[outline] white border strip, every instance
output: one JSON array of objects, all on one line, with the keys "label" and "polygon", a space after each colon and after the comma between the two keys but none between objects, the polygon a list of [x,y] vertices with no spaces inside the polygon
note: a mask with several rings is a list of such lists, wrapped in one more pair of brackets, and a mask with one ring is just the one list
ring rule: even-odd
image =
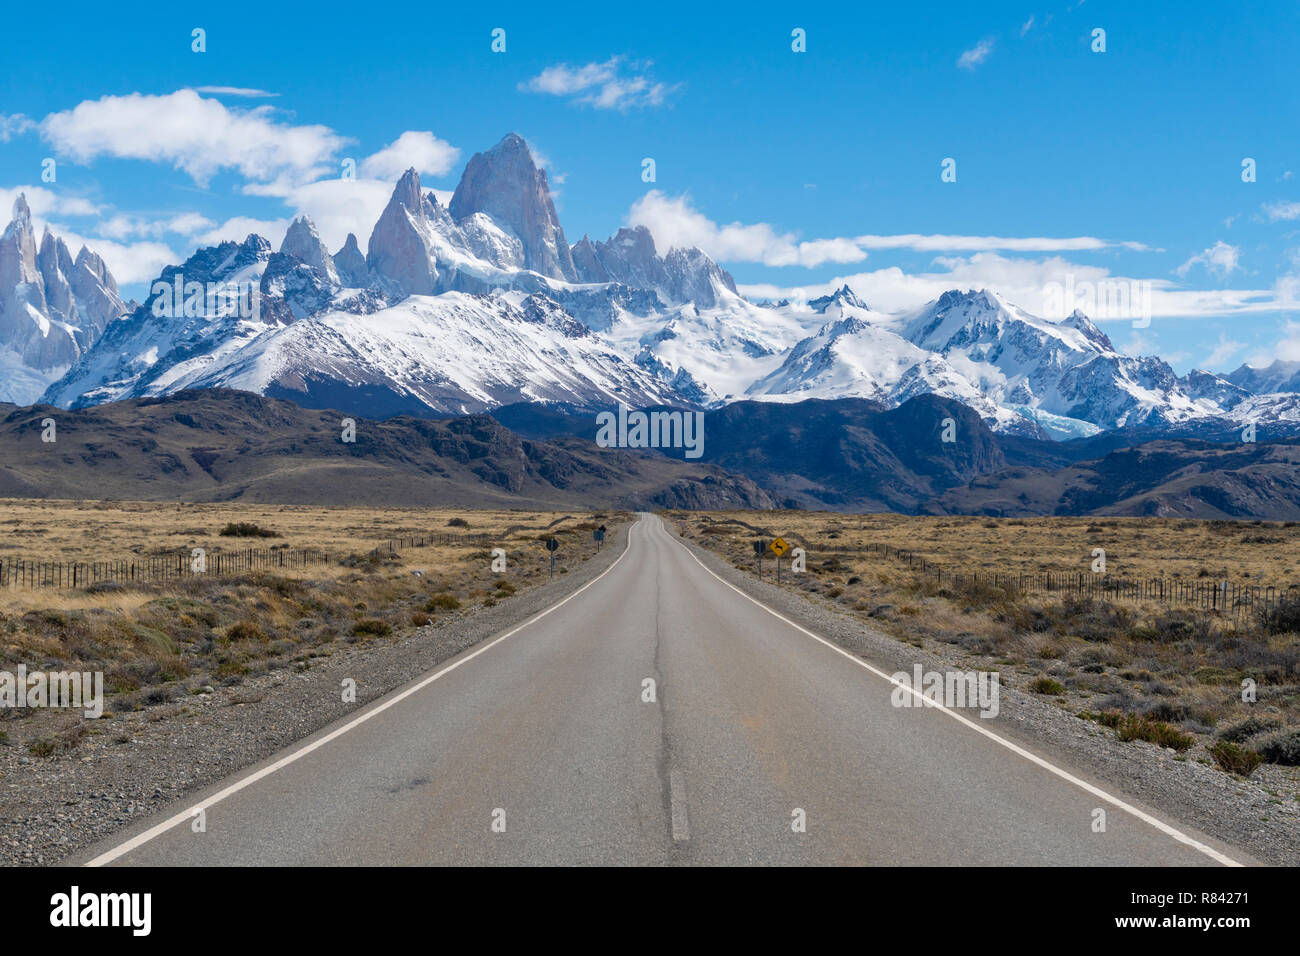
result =
[{"label": "white border strip", "polygon": [[469,654],[443,667],[399,694],[373,706],[339,728],[267,766],[237,781],[219,792],[94,858],[83,865],[90,867],[104,866],[133,851],[180,824],[193,818],[197,811],[209,808],[318,749],[428,686],[446,674],[465,664],[558,609],[591,587],[616,568],[629,551],[632,533],[639,521],[630,525],[624,551],[607,569],[567,597]]},{"label": "white border strip", "polygon": [[1226,866],[1239,867],[1244,865],[1184,833],[1176,828],[1069,773],[941,704],[927,699],[908,684],[903,683],[842,648],[794,622],[720,577],[705,565],[688,547],[667,534],[668,539],[681,546],[698,565],[716,580],[791,627],[834,651],[848,660],[892,684],[907,690],[922,701],[924,706],[931,706],[1027,760],[1087,792],[1103,800]]}]

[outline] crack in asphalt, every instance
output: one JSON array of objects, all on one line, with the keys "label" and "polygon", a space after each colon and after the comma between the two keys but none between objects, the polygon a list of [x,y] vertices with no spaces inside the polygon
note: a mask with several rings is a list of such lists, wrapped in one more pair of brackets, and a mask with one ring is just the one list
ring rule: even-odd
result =
[{"label": "crack in asphalt", "polygon": [[666,687],[663,679],[662,650],[663,625],[661,620],[664,601],[659,564],[655,564],[654,592],[656,597],[654,631],[653,673],[656,691],[656,707],[660,724],[659,750],[656,765],[661,787],[670,864],[682,864],[690,862],[690,828],[684,773],[675,765],[672,736],[670,732]]}]

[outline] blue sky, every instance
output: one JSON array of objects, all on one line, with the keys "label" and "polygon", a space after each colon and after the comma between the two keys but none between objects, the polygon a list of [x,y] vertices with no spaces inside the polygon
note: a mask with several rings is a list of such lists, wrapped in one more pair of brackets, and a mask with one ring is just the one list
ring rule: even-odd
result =
[{"label": "blue sky", "polygon": [[[754,296],[813,295],[846,280],[871,304],[889,311],[921,303],[948,287],[990,286],[1040,315],[1051,284],[1150,283],[1151,318],[1099,315],[1101,327],[1126,351],[1162,354],[1181,371],[1300,357],[1300,127],[1296,102],[1300,4],[1071,2],[845,5],[839,10],[659,3],[568,14],[546,5],[451,5],[410,9],[314,4],[307,15],[278,5],[218,5],[194,14],[159,5],[27,5],[6,13],[10,49],[20,50],[22,67],[0,76],[0,202],[24,189],[38,219],[102,252],[136,295],[163,262],[181,260],[199,244],[261,230],[277,244],[290,218],[307,210],[334,248],[350,228],[364,244],[400,166],[417,164],[428,187],[450,192],[468,158],[512,130],[523,134],[548,167],[566,236],[604,238],[629,221],[649,224],[661,244],[700,243]],[[206,30],[206,53],[192,51],[192,29]],[[945,158],[956,160],[956,182],[940,181]],[[347,158],[358,164],[356,181],[338,178]],[[46,158],[57,162],[54,183],[40,181]],[[505,53],[490,49],[495,28],[505,29]],[[806,32],[806,53],[791,50],[795,28]],[[1255,182],[1241,181],[1245,158],[1255,160]],[[646,157],[655,159],[655,182],[641,179]],[[1092,50],[1097,28],[1105,30],[1105,53]]]}]

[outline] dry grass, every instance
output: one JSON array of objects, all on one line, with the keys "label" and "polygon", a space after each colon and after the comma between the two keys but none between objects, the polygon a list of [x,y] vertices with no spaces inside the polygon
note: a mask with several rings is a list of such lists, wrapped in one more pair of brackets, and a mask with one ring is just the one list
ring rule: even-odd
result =
[{"label": "dry grass", "polygon": [[[347,508],[219,503],[104,502],[14,499],[0,501],[0,557],[52,561],[107,560],[172,553],[197,547],[212,551],[276,545],[340,552],[355,551],[365,542],[369,548],[393,537],[425,533],[498,534],[514,524],[540,529],[565,513],[406,508]],[[226,524],[246,522],[275,533],[275,538],[232,538],[219,535]],[[457,519],[465,522],[464,526],[448,524]]]},{"label": "dry grass", "polygon": [[[590,529],[627,521],[626,513],[592,515],[536,512],[291,508],[227,505],[101,506],[85,503],[9,502],[0,511],[18,527],[42,528],[43,557],[63,561],[95,555],[101,559],[179,547],[220,546],[219,529],[229,522],[249,522],[275,530],[290,547],[327,547],[338,557],[328,565],[231,576],[202,575],[159,584],[103,591],[0,590],[0,669],[103,671],[110,712],[161,707],[217,683],[238,683],[248,676],[286,667],[306,668],[341,645],[394,639],[480,604],[490,605],[548,579],[549,556],[540,540],[551,535],[561,540],[560,567],[573,566],[596,552]],[[48,754],[75,746],[76,734],[61,730],[52,738],[49,725],[70,715],[25,711],[0,714],[8,741]],[[488,542],[372,552],[389,537],[443,532],[488,534]],[[491,547],[507,549],[506,574],[491,571]],[[94,549],[86,541],[117,543],[116,551]]]},{"label": "dry grass", "polygon": [[[1300,614],[1265,621],[1247,614],[1238,621],[1220,614],[1148,602],[1082,600],[1065,594],[1017,594],[982,580],[978,586],[941,585],[893,557],[831,550],[879,542],[914,551],[953,572],[1088,571],[1094,547],[1106,548],[1108,574],[1228,578],[1244,583],[1283,586],[1300,581],[1300,527],[1293,523],[1241,523],[1148,519],[1001,519],[807,513],[678,513],[669,516],[688,536],[729,558],[738,567],[754,571],[752,539],[779,534],[808,549],[807,574],[784,576],[783,584],[817,595],[895,637],[967,666],[1000,671],[1004,683],[1035,692],[1076,712],[1106,715],[1105,726],[1124,729],[1124,739],[1145,739],[1185,751],[1186,735],[1208,747],[1224,734],[1248,749],[1283,755],[1277,762],[1292,764],[1300,746],[1289,742],[1300,727]],[[1221,749],[1195,751],[1194,758],[1238,772],[1252,770],[1252,759]],[[1241,688],[1247,678],[1257,683],[1258,701],[1243,703]]]},{"label": "dry grass", "polygon": [[[885,514],[855,515],[819,512],[737,513],[717,512],[701,516],[701,529],[710,522],[743,522],[774,533],[802,538],[811,552],[834,548],[853,548],[868,542],[912,550],[955,572],[1089,572],[1095,547],[1106,550],[1107,573],[1118,576],[1179,578],[1187,580],[1228,579],[1244,585],[1300,586],[1300,522],[1243,522],[1134,518],[1072,518],[1002,519],[979,517],[917,517]],[[753,533],[733,524],[730,528],[753,538]],[[882,562],[882,572],[889,573],[888,562]]]},{"label": "dry grass", "polygon": [[[272,548],[319,549],[340,557],[374,548],[393,538],[418,534],[491,535],[500,547],[514,548],[552,525],[558,531],[584,523],[586,517],[567,513],[494,510],[339,508],[219,503],[187,503],[177,504],[31,500],[0,500],[0,558],[55,562],[124,560],[205,549],[210,558],[221,552]],[[17,614],[56,604],[64,610],[131,611],[144,600],[140,591],[105,593],[66,590],[57,597],[31,589],[0,588],[0,613]],[[411,548],[398,552],[394,568],[413,570],[436,562],[451,570],[477,548]],[[316,566],[276,569],[277,576],[307,581],[338,576],[346,570],[340,566]],[[276,537],[227,537],[219,533],[229,524],[247,523],[273,533]]]}]

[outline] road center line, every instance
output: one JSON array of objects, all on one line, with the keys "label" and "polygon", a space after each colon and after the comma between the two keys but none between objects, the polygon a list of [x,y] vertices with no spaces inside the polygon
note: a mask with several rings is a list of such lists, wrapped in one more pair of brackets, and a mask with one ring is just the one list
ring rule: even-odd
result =
[{"label": "road center line", "polygon": [[901,682],[841,647],[794,622],[722,578],[705,565],[689,548],[665,532],[666,537],[682,548],[710,576],[760,608],[796,630],[822,644],[853,663],[894,685],[910,692],[926,706],[935,707],[950,717],[1043,769],[1122,810],[1182,843],[1226,866],[1238,867],[1242,864],[1159,819],[1092,785],[943,705],[927,699],[908,684]]},{"label": "road center line", "polygon": [[676,770],[671,770],[669,776],[672,838],[675,843],[688,842],[690,838],[690,832],[685,785],[681,773]]},{"label": "road center line", "polygon": [[469,654],[439,669],[413,686],[393,697],[371,705],[343,726],[271,764],[238,780],[219,792],[85,863],[89,867],[103,866],[140,847],[173,828],[192,819],[198,810],[205,810],[320,748],[428,686],[440,678],[477,657],[568,603],[614,570],[630,550],[630,542],[637,523],[630,525],[624,551],[607,569],[565,598]]}]

